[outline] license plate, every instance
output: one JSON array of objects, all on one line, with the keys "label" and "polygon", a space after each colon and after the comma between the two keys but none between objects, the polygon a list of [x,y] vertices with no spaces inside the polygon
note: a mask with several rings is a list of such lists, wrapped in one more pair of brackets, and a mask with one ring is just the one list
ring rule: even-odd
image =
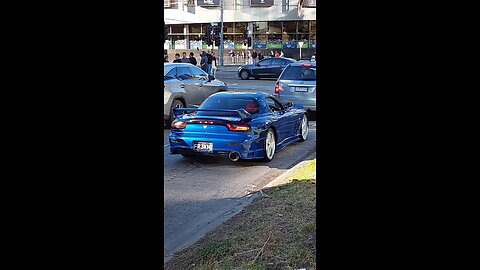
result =
[{"label": "license plate", "polygon": [[308,87],[295,87],[295,91],[298,92],[308,92]]},{"label": "license plate", "polygon": [[213,152],[213,143],[207,142],[197,142],[199,143],[194,143],[194,150],[196,151],[200,151]]}]

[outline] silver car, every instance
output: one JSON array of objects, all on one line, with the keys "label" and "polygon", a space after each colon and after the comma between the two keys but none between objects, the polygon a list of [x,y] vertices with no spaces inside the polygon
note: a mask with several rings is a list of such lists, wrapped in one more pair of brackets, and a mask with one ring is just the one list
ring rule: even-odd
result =
[{"label": "silver car", "polygon": [[194,65],[186,63],[164,63],[164,116],[165,124],[170,125],[174,118],[173,111],[172,113],[173,108],[198,107],[206,98],[215,93],[228,90],[227,85],[223,82],[213,77]]},{"label": "silver car", "polygon": [[317,89],[316,84],[316,62],[306,63],[298,62],[287,65],[275,83],[274,95],[284,103],[290,102],[301,105],[308,111],[316,111],[316,93]]}]

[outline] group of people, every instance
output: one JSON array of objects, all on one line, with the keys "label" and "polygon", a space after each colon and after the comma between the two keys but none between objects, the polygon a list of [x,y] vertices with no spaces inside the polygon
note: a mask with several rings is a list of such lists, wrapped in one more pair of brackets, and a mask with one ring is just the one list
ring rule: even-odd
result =
[{"label": "group of people", "polygon": [[[210,52],[203,51],[200,55],[200,63],[199,65],[201,69],[210,75],[216,76],[215,75],[217,68],[217,60],[215,56],[215,54],[212,49],[212,51]],[[189,63],[193,65],[197,66],[198,64],[197,60],[193,52],[190,52],[188,59],[187,57],[187,53],[183,52],[181,58],[179,53],[175,53],[175,59],[171,62],[176,63]],[[164,53],[164,62],[169,62],[167,53]]]}]

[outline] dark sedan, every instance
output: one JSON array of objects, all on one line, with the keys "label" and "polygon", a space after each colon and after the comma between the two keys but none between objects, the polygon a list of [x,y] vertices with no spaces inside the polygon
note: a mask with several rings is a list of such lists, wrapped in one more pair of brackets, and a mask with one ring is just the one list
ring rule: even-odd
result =
[{"label": "dark sedan", "polygon": [[238,68],[238,75],[241,79],[245,80],[251,77],[256,79],[263,78],[278,78],[282,72],[285,67],[290,64],[297,62],[293,59],[289,58],[269,58],[258,62],[256,65],[244,65]]}]

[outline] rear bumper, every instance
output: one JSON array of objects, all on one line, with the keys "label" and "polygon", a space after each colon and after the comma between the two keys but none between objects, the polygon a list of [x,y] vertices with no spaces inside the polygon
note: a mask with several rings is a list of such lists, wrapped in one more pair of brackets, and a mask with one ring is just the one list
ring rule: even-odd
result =
[{"label": "rear bumper", "polygon": [[[233,140],[223,139],[217,138],[213,140],[205,138],[190,137],[178,135],[172,132],[169,137],[170,149],[170,154],[194,154],[202,155],[225,156],[232,152],[237,152],[241,159],[260,159],[264,157],[264,151],[263,149],[264,139],[256,138],[245,136],[245,138],[240,140],[239,139]],[[213,142],[213,152],[201,152],[193,150],[193,144],[197,142]]]}]

